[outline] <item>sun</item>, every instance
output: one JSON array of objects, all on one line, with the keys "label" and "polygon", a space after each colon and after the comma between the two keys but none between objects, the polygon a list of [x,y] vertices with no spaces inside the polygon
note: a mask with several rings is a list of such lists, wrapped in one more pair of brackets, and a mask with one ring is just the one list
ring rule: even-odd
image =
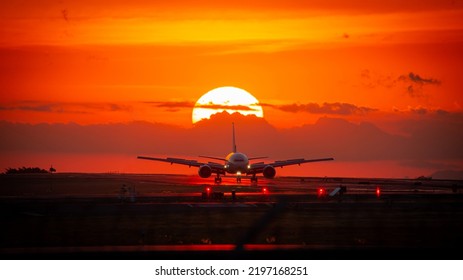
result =
[{"label": "sun", "polygon": [[243,115],[254,115],[258,117],[263,117],[263,113],[262,106],[258,105],[259,101],[255,97],[245,90],[231,86],[225,86],[216,88],[208,92],[199,98],[193,109],[192,116],[192,120],[193,124],[203,119],[209,119],[211,115],[225,111],[231,114],[237,112]]}]

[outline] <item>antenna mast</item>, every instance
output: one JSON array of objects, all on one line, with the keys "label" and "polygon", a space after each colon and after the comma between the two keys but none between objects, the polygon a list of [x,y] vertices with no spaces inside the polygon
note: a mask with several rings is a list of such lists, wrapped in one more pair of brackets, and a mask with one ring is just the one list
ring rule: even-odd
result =
[{"label": "antenna mast", "polygon": [[237,152],[235,140],[235,135],[234,122],[232,122],[232,129],[233,143],[232,141],[233,146],[232,149],[233,147],[233,152],[235,153]]}]

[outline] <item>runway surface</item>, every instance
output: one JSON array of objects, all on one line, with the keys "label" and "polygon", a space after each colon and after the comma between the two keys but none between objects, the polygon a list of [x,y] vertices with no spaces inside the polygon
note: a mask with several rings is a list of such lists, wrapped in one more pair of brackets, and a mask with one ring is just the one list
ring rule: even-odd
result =
[{"label": "runway surface", "polygon": [[310,178],[282,177],[269,180],[260,178],[257,185],[244,178],[239,185],[234,178],[224,178],[222,184],[216,186],[211,179],[203,179],[196,176],[119,174],[39,174],[33,175],[0,175],[0,217],[2,224],[0,253],[3,258],[158,258],[247,258],[253,256],[264,258],[295,258],[300,254],[308,258],[409,258],[446,259],[452,256],[447,252],[463,249],[463,203],[462,181],[346,178]]}]

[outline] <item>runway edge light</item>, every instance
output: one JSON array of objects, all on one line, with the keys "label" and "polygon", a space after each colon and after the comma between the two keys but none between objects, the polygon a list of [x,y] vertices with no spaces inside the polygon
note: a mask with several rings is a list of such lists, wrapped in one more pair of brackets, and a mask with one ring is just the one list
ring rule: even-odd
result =
[{"label": "runway edge light", "polygon": [[326,192],[325,188],[321,187],[319,189],[318,187],[317,196],[320,197],[324,197],[326,193]]}]

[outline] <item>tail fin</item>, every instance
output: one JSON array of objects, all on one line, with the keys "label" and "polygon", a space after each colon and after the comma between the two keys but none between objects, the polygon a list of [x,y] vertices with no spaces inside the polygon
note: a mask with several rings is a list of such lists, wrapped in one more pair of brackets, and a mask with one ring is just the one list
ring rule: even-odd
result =
[{"label": "tail fin", "polygon": [[235,133],[234,124],[232,121],[232,137],[233,135],[232,143],[233,147],[232,148],[234,153],[236,153],[237,152],[235,140]]}]

